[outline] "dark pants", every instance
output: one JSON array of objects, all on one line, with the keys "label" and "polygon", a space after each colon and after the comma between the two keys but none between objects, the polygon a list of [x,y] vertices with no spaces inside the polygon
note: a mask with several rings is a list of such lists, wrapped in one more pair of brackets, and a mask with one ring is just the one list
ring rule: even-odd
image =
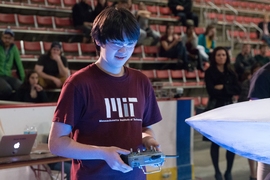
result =
[{"label": "dark pants", "polygon": [[[188,61],[186,49],[182,42],[179,42],[179,43],[170,49],[166,51],[160,53],[160,57],[167,57],[173,59],[177,58],[177,67],[175,68],[179,69],[179,68],[181,69],[182,67],[186,67],[188,63]],[[165,65],[162,69],[164,69],[168,68],[169,64]],[[171,69],[170,67],[169,69]]]},{"label": "dark pants", "polygon": [[[66,180],[70,180],[70,173],[71,165],[71,161],[67,161],[65,162],[64,163],[64,171],[67,175]],[[62,162],[57,162],[59,163],[52,163],[47,165],[49,166],[51,170],[61,171],[62,169]]]},{"label": "dark pants", "polygon": [[189,54],[189,56],[188,56],[190,61],[191,61],[192,66],[197,68],[198,69],[202,71],[204,71],[203,64],[203,58],[200,53],[198,49],[194,48],[191,43],[186,43],[186,48]]},{"label": "dark pants", "polygon": [[22,83],[19,79],[13,77],[5,76],[0,76],[0,99],[3,100],[12,100],[12,97],[11,96],[13,92],[18,90]]},{"label": "dark pants", "polygon": [[196,26],[197,28],[199,24],[199,20],[197,15],[191,12],[190,13],[180,12],[176,14],[178,15],[176,16],[180,17],[180,20],[183,26],[186,26],[187,24],[187,19],[189,19],[193,20],[195,28]]}]

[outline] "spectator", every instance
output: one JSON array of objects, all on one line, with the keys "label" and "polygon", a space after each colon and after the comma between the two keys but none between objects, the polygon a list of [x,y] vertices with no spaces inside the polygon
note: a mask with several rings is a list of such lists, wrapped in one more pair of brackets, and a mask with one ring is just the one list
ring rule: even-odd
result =
[{"label": "spectator", "polygon": [[[205,81],[206,87],[209,97],[209,101],[205,110],[206,111],[233,103],[232,99],[234,95],[239,95],[241,91],[241,87],[238,83],[237,76],[234,71],[230,67],[230,59],[228,51],[223,47],[217,47],[213,50],[213,54],[210,58],[210,63],[211,63],[210,67],[206,70],[205,75]],[[222,180],[222,176],[220,171],[218,162],[219,156],[219,146],[213,142],[211,144],[211,148],[210,152],[212,161],[215,171],[215,180]],[[227,150],[226,155],[227,163],[227,167],[226,171],[224,175],[225,180],[232,180],[231,172],[233,164],[235,154]],[[202,140],[209,141],[205,136]]]},{"label": "spectator", "polygon": [[97,5],[95,6],[93,19],[95,19],[101,11],[105,9],[107,6],[108,8],[108,1],[106,0],[98,0],[97,3]]},{"label": "spectator", "polygon": [[37,72],[33,71],[30,71],[27,75],[24,82],[16,93],[15,100],[16,101],[26,102],[41,103],[48,102],[48,99],[46,94],[43,89],[38,83],[38,76]]},{"label": "spectator", "polygon": [[81,0],[80,2],[75,4],[72,9],[72,16],[74,28],[82,31],[84,35],[83,40],[82,42],[85,43],[90,42],[91,37],[90,36],[92,25],[94,18],[95,15],[91,5],[92,0]]},{"label": "spectator", "polygon": [[198,67],[196,68],[204,72],[203,62],[203,58],[200,53],[198,49],[197,50],[198,43],[197,45],[198,39],[198,38],[194,30],[194,26],[192,25],[188,25],[186,29],[186,34],[185,32],[182,36],[182,41],[185,46],[187,50],[187,53],[190,61],[191,59],[193,64],[194,64],[193,67]]},{"label": "spectator", "polygon": [[198,27],[199,23],[199,21],[198,16],[194,13],[192,11],[193,1],[191,0],[169,0],[168,3],[168,5],[174,15],[179,17],[182,25],[185,26],[187,25],[187,19],[189,19],[193,20],[195,27]]},{"label": "spectator", "polygon": [[[160,49],[159,53],[160,57],[177,58],[178,68],[186,68],[190,71],[192,71],[193,70],[188,60],[187,53],[186,49],[181,40],[181,37],[175,33],[174,32],[174,26],[172,25],[167,25],[165,34],[162,36],[160,41],[161,41]],[[162,69],[166,69],[165,67]]]},{"label": "spectator", "polygon": [[[21,85],[23,80],[24,80],[25,76],[24,68],[21,61],[19,51],[14,43],[14,36],[15,36],[14,32],[10,29],[6,29],[3,33],[0,42],[0,99],[3,100],[10,100],[12,95],[12,91],[17,91]],[[15,65],[17,71],[16,71],[19,78],[12,77],[12,69]]]},{"label": "spectator", "polygon": [[257,62],[262,64],[263,65],[264,65],[269,62],[270,62],[270,58],[266,56],[267,49],[268,49],[267,45],[263,44],[264,45],[260,45],[260,54],[255,55],[255,57],[254,57],[256,61]]},{"label": "spectator", "polygon": [[141,30],[145,31],[145,32],[147,35],[147,37],[151,37],[152,39],[151,46],[157,45],[160,39],[160,34],[156,31],[152,30],[149,25],[149,18],[151,14],[152,13],[148,11],[145,4],[142,2],[140,2],[138,7],[138,11],[135,12],[135,14],[139,23],[140,27]]},{"label": "spectator", "polygon": [[253,65],[255,63],[255,59],[252,57],[251,52],[251,48],[249,44],[243,44],[242,48],[241,53],[239,53],[236,57],[235,63],[234,66],[236,72],[238,76],[239,81],[241,82],[242,76],[246,71],[250,71],[250,69]]},{"label": "spectator", "polygon": [[[124,8],[130,10],[135,17],[135,13],[137,12],[131,10],[132,8],[132,1],[130,0],[120,0],[116,3],[118,4],[114,4],[115,7],[120,8]],[[147,36],[147,32],[144,30],[140,28],[140,36],[137,42],[137,46],[140,45],[142,45]]]},{"label": "spectator", "polygon": [[257,33],[258,39],[261,39],[266,42],[269,47],[270,45],[270,29],[269,14],[267,13],[265,13],[264,18],[264,20],[258,24],[258,26],[262,31],[262,35],[258,30]]},{"label": "spectator", "polygon": [[[239,96],[238,102],[242,102],[250,100],[248,98],[248,96],[250,85],[250,81],[255,72],[259,70],[262,66],[260,63],[255,63],[251,68],[250,74],[243,82],[241,86],[241,92]],[[256,161],[249,159],[248,158],[248,162],[250,170],[250,180],[256,180],[256,165]]]},{"label": "spectator", "polygon": [[204,34],[199,35],[198,40],[198,45],[199,45],[204,48],[205,52],[206,54],[207,52],[208,56],[210,55],[215,47],[215,40],[216,30],[214,26],[212,25],[208,25],[206,28],[206,30]]},{"label": "spectator", "polygon": [[147,77],[139,71],[125,66],[124,65],[131,55],[139,37],[139,26],[135,17],[131,14],[129,10],[122,8],[107,8],[98,15],[94,22],[91,34],[96,43],[100,48],[100,57],[96,62],[82,69],[71,76],[67,81],[64,86],[59,99],[54,116],[49,137],[49,147],[52,153],[60,156],[67,157],[72,159],[72,168],[71,179],[98,180],[106,180],[110,179],[119,180],[145,180],[146,176],[140,168],[133,168],[124,163],[119,156],[122,154],[130,154],[130,148],[135,149],[144,147],[148,150],[155,147],[159,152],[159,145],[154,136],[151,125],[157,123],[162,119],[151,83]]},{"label": "spectator", "polygon": [[38,74],[40,78],[39,77],[39,82],[42,87],[45,88],[61,88],[63,84],[69,75],[68,64],[67,59],[63,56],[61,54],[61,47],[60,43],[55,41],[56,42],[52,42],[51,47],[48,53],[40,56],[35,66],[35,70]]}]

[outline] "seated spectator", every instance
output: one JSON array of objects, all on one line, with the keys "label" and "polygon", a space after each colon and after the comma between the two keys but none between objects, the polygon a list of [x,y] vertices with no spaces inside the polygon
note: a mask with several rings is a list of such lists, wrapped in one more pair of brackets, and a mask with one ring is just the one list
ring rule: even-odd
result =
[{"label": "seated spectator", "polygon": [[[131,8],[132,10],[132,1],[130,0],[119,0],[118,2],[113,4],[113,6],[115,6],[117,8],[124,8],[129,10],[132,11]],[[142,45],[143,44],[145,39],[146,39],[147,35],[146,31],[140,28],[140,36],[137,42],[137,46],[140,45]],[[132,12],[135,17],[135,13],[137,12],[134,11]]]},{"label": "seated spectator", "polygon": [[235,63],[234,66],[236,72],[238,76],[240,83],[243,75],[246,71],[250,71],[251,68],[255,62],[255,59],[252,57],[251,52],[251,48],[249,44],[243,44],[242,48],[241,53],[239,53],[236,57]]},{"label": "seated spectator", "polygon": [[268,49],[267,45],[263,44],[264,45],[260,45],[260,54],[255,55],[255,57],[254,57],[256,61],[257,62],[262,63],[260,64],[264,65],[269,62],[270,62],[270,58],[266,56],[267,49]]},{"label": "seated spectator", "polygon": [[90,38],[91,27],[92,29],[92,24],[94,20],[94,12],[91,5],[92,0],[81,0],[80,2],[75,4],[72,9],[72,16],[74,28],[82,31],[84,35],[83,40],[82,42],[85,43],[90,42],[91,36]]},{"label": "seated spectator", "polygon": [[212,25],[208,25],[206,28],[206,30],[204,34],[199,35],[198,40],[198,45],[201,45],[199,46],[204,47],[205,53],[209,54],[208,55],[208,56],[212,53],[214,48],[215,48],[216,44],[215,46],[215,38],[216,30],[214,26]]},{"label": "seated spectator", "polygon": [[24,82],[16,93],[15,99],[13,100],[17,101],[26,102],[41,103],[48,102],[48,99],[46,94],[42,87],[38,84],[38,76],[37,72],[33,71],[30,71],[27,75]]},{"label": "seated spectator", "polygon": [[203,63],[203,58],[200,53],[197,47],[198,38],[194,30],[194,26],[192,25],[188,25],[186,29],[186,34],[185,32],[182,36],[182,41],[183,43],[186,47],[187,52],[189,60],[191,60],[191,63],[194,64],[193,67],[198,67],[196,68],[204,72]]},{"label": "seated spectator", "polygon": [[199,22],[198,16],[194,13],[192,11],[193,1],[191,0],[169,0],[168,3],[168,5],[174,15],[179,17],[182,25],[185,26],[187,25],[187,19],[192,19],[196,28],[197,26],[198,28]]},{"label": "seated spectator", "polygon": [[153,39],[150,45],[152,46],[157,45],[160,39],[160,34],[156,31],[152,30],[149,25],[149,18],[151,14],[152,13],[148,11],[145,4],[142,2],[140,2],[138,7],[138,11],[135,12],[135,14],[140,25],[140,29],[146,32],[147,37],[151,37]]},{"label": "seated spectator", "polygon": [[69,75],[68,64],[67,59],[63,56],[61,54],[61,46],[59,42],[53,42],[50,49],[48,53],[40,56],[35,66],[35,70],[38,74],[40,78],[39,77],[39,82],[42,87],[45,88],[61,88],[63,84]]},{"label": "seated spectator", "polygon": [[108,3],[107,0],[98,0],[97,2],[97,6],[96,4],[94,11],[94,15],[93,19],[95,19],[99,13],[107,7],[108,7]]},{"label": "seated spectator", "polygon": [[[175,33],[174,32],[174,26],[170,25],[167,25],[165,35],[161,37],[161,42],[159,56],[160,54],[160,57],[177,58],[178,68],[186,68],[191,71],[192,69],[191,65],[188,60],[186,49],[181,40],[181,37]],[[162,69],[167,69],[165,68],[164,68]]]},{"label": "seated spectator", "polygon": [[[25,76],[24,68],[20,58],[20,54],[18,49],[14,43],[14,37],[15,35],[13,31],[9,29],[6,29],[3,33],[0,42],[0,99],[3,100],[8,100],[12,99],[12,95],[13,91],[17,91],[21,85],[23,80],[24,80]],[[19,78],[12,77],[12,68],[15,67],[17,71],[16,71]]]},{"label": "seated spectator", "polygon": [[264,16],[264,20],[258,24],[258,27],[262,30],[262,34],[261,35],[259,31],[257,31],[258,40],[259,39],[260,39],[266,42],[269,47],[270,45],[270,28],[269,15],[267,12]]}]

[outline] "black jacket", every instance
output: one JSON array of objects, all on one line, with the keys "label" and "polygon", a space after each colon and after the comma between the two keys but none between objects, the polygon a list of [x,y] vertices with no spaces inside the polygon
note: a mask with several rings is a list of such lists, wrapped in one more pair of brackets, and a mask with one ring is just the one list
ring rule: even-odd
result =
[{"label": "black jacket", "polygon": [[[207,91],[210,98],[211,99],[215,99],[220,102],[218,103],[222,106],[222,102],[231,102],[234,95],[239,95],[241,91],[241,87],[239,83],[238,84],[237,75],[231,70],[225,70],[223,73],[218,70],[217,67],[213,66],[207,69],[205,73],[205,82]],[[221,90],[215,89],[215,85],[220,85],[221,84],[225,87]]]},{"label": "black jacket", "polygon": [[93,22],[94,20],[94,12],[92,8],[92,7],[85,3],[86,2],[81,1],[81,2],[75,4],[72,9],[72,15],[74,27],[82,26],[84,22]]},{"label": "black jacket", "polygon": [[[171,10],[174,15],[176,16],[178,12],[182,12],[187,13],[187,14],[191,12],[193,3],[192,0],[169,0],[168,5],[168,6]],[[184,9],[185,10],[181,11],[176,10],[176,6],[179,5],[180,5],[184,7]]]}]

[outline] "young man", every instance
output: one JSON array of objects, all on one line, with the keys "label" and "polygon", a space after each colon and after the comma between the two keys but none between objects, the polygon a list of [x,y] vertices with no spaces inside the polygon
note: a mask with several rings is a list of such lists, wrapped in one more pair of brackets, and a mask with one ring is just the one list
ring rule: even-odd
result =
[{"label": "young man", "polygon": [[61,49],[61,45],[59,42],[55,41],[56,42],[52,42],[51,47],[48,53],[40,56],[35,66],[35,71],[38,73],[39,77],[39,84],[44,88],[61,88],[63,84],[69,75],[68,63],[66,58],[62,55]]},{"label": "young man", "polygon": [[[0,99],[3,100],[10,100],[11,98],[12,92],[18,90],[23,81],[25,77],[24,67],[23,66],[20,57],[19,51],[14,43],[14,36],[15,36],[14,32],[10,29],[6,29],[3,33],[0,42]],[[14,77],[12,77],[12,69],[15,65],[19,79]]]},{"label": "young man", "polygon": [[[266,98],[270,98],[270,63],[267,63],[256,72],[253,76],[251,80],[249,94],[248,96],[250,100],[262,99]],[[257,180],[269,180],[270,178],[270,164],[266,164],[261,162],[258,162],[257,173]]]},{"label": "young man", "polygon": [[94,22],[91,34],[100,51],[100,57],[96,62],[80,70],[69,78],[66,82],[61,92],[54,116],[49,139],[49,147],[52,153],[61,156],[72,158],[72,168],[71,172],[72,180],[106,179],[129,180],[145,180],[145,176],[141,169],[137,168],[132,169],[121,160],[120,154],[129,154],[131,147],[134,151],[143,146],[148,149],[152,146],[158,148],[159,144],[154,137],[154,133],[149,126],[161,120],[161,116],[152,87],[146,76],[136,70],[125,67],[124,65],[131,55],[138,39],[140,30],[139,26],[135,18],[128,10],[120,8],[107,8],[98,15]]}]

